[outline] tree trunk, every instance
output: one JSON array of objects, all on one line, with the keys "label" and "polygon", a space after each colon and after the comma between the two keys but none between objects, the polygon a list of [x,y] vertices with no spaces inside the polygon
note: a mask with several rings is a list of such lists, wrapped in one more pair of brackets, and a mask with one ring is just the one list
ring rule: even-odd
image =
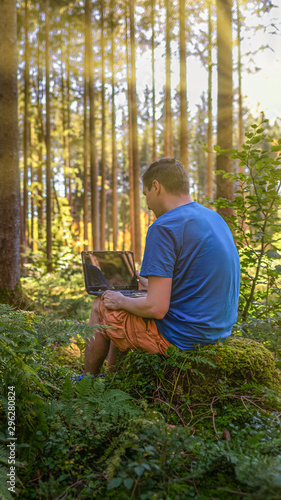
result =
[{"label": "tree trunk", "polygon": [[44,130],[44,126],[42,112],[42,103],[41,89],[42,79],[42,72],[40,63],[41,59],[41,55],[39,46],[38,42],[38,51],[37,82],[37,119],[37,123],[38,159],[38,168],[37,175],[38,189],[37,193],[38,199],[37,203],[38,217],[38,238],[41,243],[43,236],[43,177],[42,173],[43,159],[43,152]]},{"label": "tree trunk", "polygon": [[88,220],[89,216],[88,211],[88,172],[89,150],[89,138],[88,115],[88,88],[87,75],[89,74],[88,61],[85,56],[84,65],[84,132],[83,136],[84,142],[83,144],[84,148],[83,156],[84,156],[83,162],[84,160],[83,179],[83,188],[84,192],[83,209],[83,214],[84,236],[83,234],[84,242],[84,250],[88,250]]},{"label": "tree trunk", "polygon": [[[231,12],[232,4],[232,0],[217,0],[217,38],[218,60],[218,103],[217,126],[217,141],[219,146],[224,149],[232,148],[232,103],[233,99],[232,86],[232,35],[231,31],[232,19]],[[228,179],[224,179],[222,175],[217,175],[217,198],[225,198],[229,200],[233,200],[233,185]],[[217,156],[217,169],[227,172],[232,172],[233,166],[228,154]],[[225,217],[232,214],[232,210],[227,207],[218,210],[221,215]]]},{"label": "tree trunk", "polygon": [[101,249],[104,250],[105,248],[106,224],[106,168],[105,147],[106,131],[105,108],[105,60],[104,37],[104,0],[101,0],[101,9],[100,13],[101,19],[101,62],[102,66],[101,85],[101,98],[102,112],[101,135],[101,179],[100,220]]},{"label": "tree trunk", "polygon": [[152,37],[151,41],[152,45],[151,49],[152,51],[152,160],[154,163],[157,159],[156,144],[156,112],[155,81],[155,0],[151,0],[151,17]]},{"label": "tree trunk", "polygon": [[[25,40],[25,59],[24,82],[24,153],[24,168],[23,191],[23,207],[22,230],[23,239],[22,244],[22,252],[25,252],[27,248],[27,243],[29,238],[28,215],[28,171],[29,149],[29,86],[30,82],[29,75],[29,71],[30,51],[28,35],[29,21],[29,9],[28,0],[25,0],[25,20],[24,24]],[[23,262],[26,262],[26,258],[24,258]],[[24,275],[26,271],[23,269]]]},{"label": "tree trunk", "polygon": [[135,227],[134,204],[134,180],[133,157],[133,151],[132,128],[132,86],[130,66],[129,42],[128,37],[128,23],[127,8],[125,12],[126,26],[126,57],[127,73],[128,91],[127,89],[128,97],[128,142],[129,164],[129,188],[130,210],[130,219],[131,241],[131,250],[135,253]]},{"label": "tree trunk", "polygon": [[[241,147],[244,141],[243,126],[243,116],[242,93],[242,75],[241,52],[241,25],[239,4],[239,0],[237,0],[237,32],[238,54],[238,147],[241,151]],[[244,174],[244,166],[240,164],[239,168],[240,172]]]},{"label": "tree trunk", "polygon": [[31,124],[29,122],[29,136],[30,142],[29,140],[30,154],[30,213],[31,219],[30,236],[29,245],[32,251],[34,251],[34,218],[34,197],[33,186],[34,178],[33,157],[33,141]]},{"label": "tree trunk", "polygon": [[1,0],[0,5],[0,44],[1,48],[0,61],[0,183],[0,282],[1,293],[7,290],[15,290],[20,280],[20,187],[18,157],[18,123],[17,100],[17,0]]},{"label": "tree trunk", "polygon": [[114,0],[111,0],[111,13],[112,17],[111,38],[111,65],[112,77],[111,81],[112,93],[112,155],[112,203],[111,207],[112,213],[112,224],[113,246],[114,251],[117,249],[118,229],[118,209],[117,186],[117,161],[116,142],[115,121],[116,123],[115,102],[115,86],[114,63],[115,43],[114,38],[115,34],[114,23]]},{"label": "tree trunk", "polygon": [[61,43],[61,52],[62,56],[61,63],[61,100],[62,132],[62,155],[64,171],[64,195],[67,200],[68,198],[68,184],[67,175],[68,177],[67,170],[67,157],[68,153],[67,148],[67,140],[66,136],[67,132],[66,131],[67,127],[66,118],[66,114],[65,91],[64,73],[63,50],[63,46]]},{"label": "tree trunk", "polygon": [[91,0],[85,0],[85,56],[88,62],[87,67],[89,68],[88,81],[88,88],[90,111],[90,124],[89,128],[90,134],[90,161],[91,183],[91,212],[92,234],[93,250],[99,250],[100,248],[99,213],[98,177],[98,166],[96,148],[95,121],[95,102],[93,78],[93,66],[92,43],[91,9]]},{"label": "tree trunk", "polygon": [[185,0],[179,0],[179,12],[180,34],[180,45],[179,49],[180,55],[180,159],[186,170],[188,171],[189,166],[188,149],[188,134],[187,111],[187,107],[186,80],[187,76],[186,71],[186,35],[185,37],[186,30],[185,23],[186,19],[185,10]]},{"label": "tree trunk", "polygon": [[71,149],[70,133],[71,127],[71,107],[70,84],[70,47],[71,27],[69,22],[68,29],[68,38],[69,42],[67,46],[66,72],[67,73],[66,77],[67,91],[67,132],[66,136],[67,152],[67,160],[66,162],[68,175],[67,173],[68,198],[68,201],[71,209],[71,213],[73,214],[73,210],[72,187],[72,171],[71,173],[72,165],[71,158],[72,154]]},{"label": "tree trunk", "polygon": [[211,17],[212,11],[212,4],[211,0],[209,0],[208,3],[208,114],[207,137],[207,147],[209,152],[207,154],[207,197],[212,198],[214,193],[213,192],[214,188],[213,175],[213,164],[212,141],[212,65],[212,21]]},{"label": "tree trunk", "polygon": [[49,0],[46,0],[45,6],[46,22],[46,40],[45,53],[46,75],[46,170],[47,206],[46,210],[47,222],[47,271],[50,272],[52,271],[52,247],[51,210],[51,199],[52,195],[51,186],[51,158],[50,135],[50,71],[49,54],[50,46],[49,42],[50,30],[50,11]]},{"label": "tree trunk", "polygon": [[141,263],[141,239],[140,216],[140,183],[139,178],[140,174],[139,163],[138,140],[137,127],[137,113],[136,90],[135,52],[135,23],[134,18],[135,0],[131,0],[130,5],[130,36],[131,58],[131,98],[132,120],[132,148],[133,152],[134,182],[134,209],[135,241],[135,256],[136,262]]},{"label": "tree trunk", "polygon": [[172,134],[172,127],[171,104],[171,71],[170,67],[171,61],[170,33],[170,15],[171,17],[170,8],[170,0],[165,0],[166,16],[166,77],[165,100],[165,128],[164,149],[164,153],[165,157],[170,157],[173,155]]}]

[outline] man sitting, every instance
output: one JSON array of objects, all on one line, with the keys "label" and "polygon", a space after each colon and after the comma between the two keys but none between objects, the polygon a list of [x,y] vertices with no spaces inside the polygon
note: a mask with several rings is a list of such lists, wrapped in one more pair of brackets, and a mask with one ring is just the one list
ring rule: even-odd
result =
[{"label": "man sitting", "polygon": [[101,324],[116,327],[111,329],[96,331],[95,336],[86,343],[85,358],[85,373],[98,374],[105,359],[108,354],[108,369],[113,370],[118,358],[118,352],[130,349],[141,349],[147,352],[165,354],[167,347],[173,344],[182,350],[188,350],[199,344],[203,345],[210,344],[228,337],[237,318],[240,278],[240,270],[239,257],[229,227],[219,214],[193,201],[190,196],[188,176],[182,164],[173,158],[163,158],[151,164],[142,177],[144,194],[146,198],[148,208],[154,212],[156,219],[148,230],[140,277],[141,284],[147,286],[147,297],[131,298],[114,291],[106,291],[101,298],[95,298],[89,325]]}]

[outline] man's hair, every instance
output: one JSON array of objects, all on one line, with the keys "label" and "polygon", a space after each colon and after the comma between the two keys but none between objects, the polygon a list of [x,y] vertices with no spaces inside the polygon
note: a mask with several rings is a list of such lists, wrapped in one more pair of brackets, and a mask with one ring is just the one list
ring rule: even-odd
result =
[{"label": "man's hair", "polygon": [[156,161],[150,165],[142,176],[142,180],[144,185],[150,191],[152,184],[153,180],[157,180],[161,184],[163,185],[167,192],[175,194],[189,194],[189,182],[188,175],[182,163],[174,158],[163,158]]}]

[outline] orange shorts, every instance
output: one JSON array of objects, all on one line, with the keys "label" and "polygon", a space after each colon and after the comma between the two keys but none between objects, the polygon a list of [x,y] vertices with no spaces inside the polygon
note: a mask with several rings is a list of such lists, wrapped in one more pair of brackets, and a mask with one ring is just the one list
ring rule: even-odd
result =
[{"label": "orange shorts", "polygon": [[167,347],[173,345],[165,339],[159,332],[153,319],[143,318],[129,313],[123,310],[110,310],[105,307],[103,300],[100,300],[100,323],[103,325],[107,325],[115,328],[103,330],[102,332],[105,338],[112,340],[116,346],[118,348],[123,351],[130,349],[140,349],[149,353],[156,354],[166,354]]}]

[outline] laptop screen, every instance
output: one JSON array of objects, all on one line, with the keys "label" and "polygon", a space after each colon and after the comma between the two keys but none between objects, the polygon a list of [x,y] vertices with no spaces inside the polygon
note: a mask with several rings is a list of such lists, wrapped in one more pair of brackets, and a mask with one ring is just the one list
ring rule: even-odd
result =
[{"label": "laptop screen", "polygon": [[83,251],[81,254],[82,258],[85,281],[87,291],[112,290],[137,290],[138,286],[134,263],[133,252],[129,251]]}]

